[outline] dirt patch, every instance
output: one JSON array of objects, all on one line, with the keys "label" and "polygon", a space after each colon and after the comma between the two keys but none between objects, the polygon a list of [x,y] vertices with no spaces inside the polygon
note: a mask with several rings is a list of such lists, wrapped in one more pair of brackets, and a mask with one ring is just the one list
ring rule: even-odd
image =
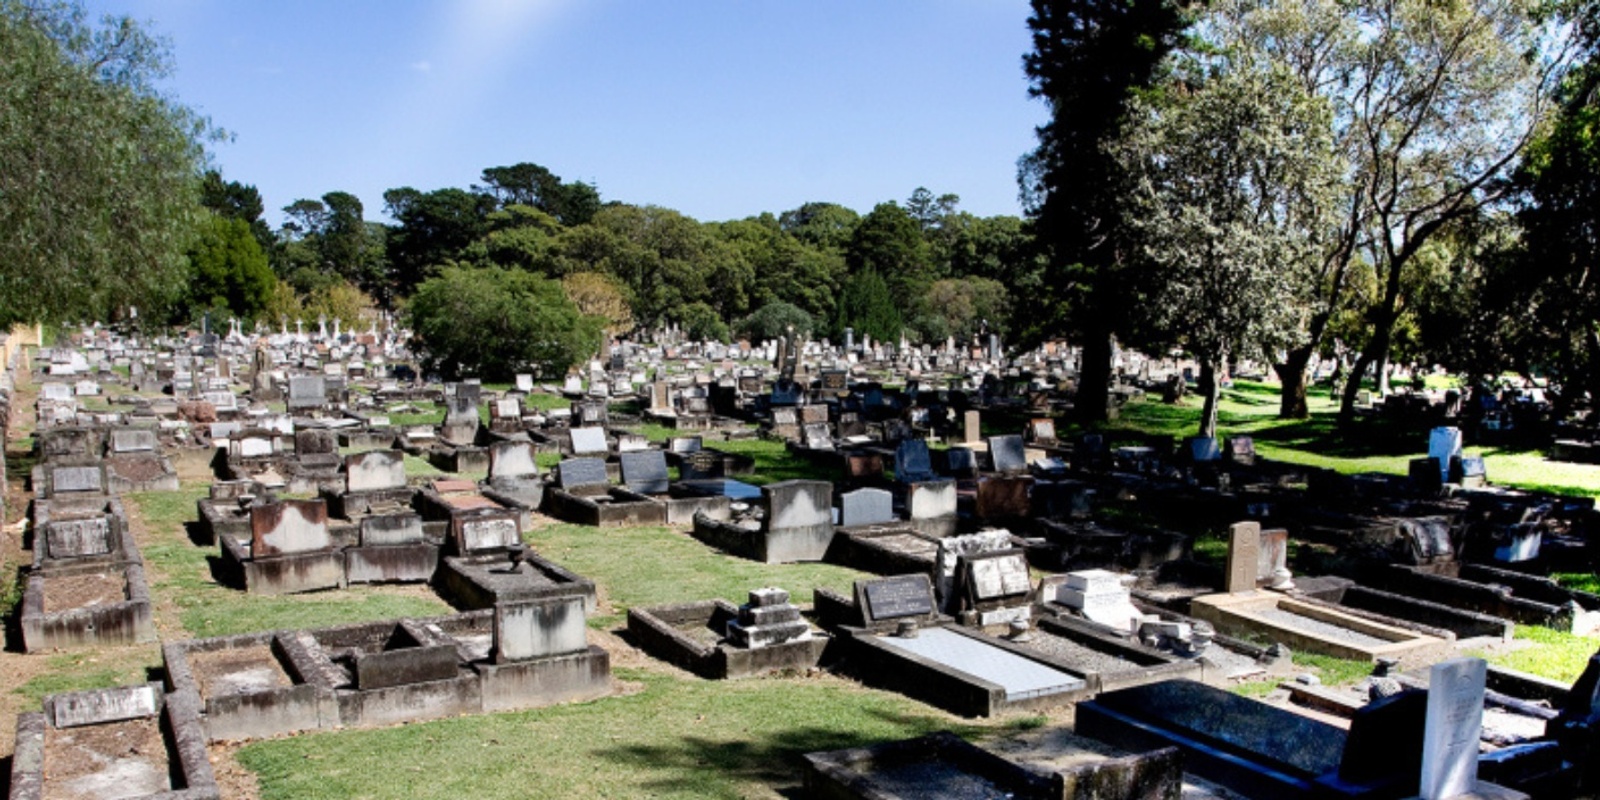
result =
[{"label": "dirt patch", "polygon": [[48,614],[95,606],[116,604],[128,601],[126,576],[119,572],[74,575],[55,575],[44,578],[43,611]]},{"label": "dirt patch", "polygon": [[171,790],[167,748],[158,720],[151,718],[46,731],[43,763],[45,776],[43,797],[47,800],[92,800],[109,797],[132,797]]},{"label": "dirt patch", "polygon": [[221,743],[208,746],[208,756],[221,797],[233,800],[258,800],[260,796],[259,780],[254,773],[244,768],[237,760],[236,753],[242,743]]},{"label": "dirt patch", "polygon": [[115,456],[106,460],[109,467],[119,477],[130,482],[143,484],[164,477],[167,472],[158,455],[125,455]]},{"label": "dirt patch", "polygon": [[190,670],[196,680],[201,697],[207,699],[221,695],[252,693],[290,686],[291,682],[270,646],[265,644],[251,647],[204,652],[190,652],[187,657]]}]

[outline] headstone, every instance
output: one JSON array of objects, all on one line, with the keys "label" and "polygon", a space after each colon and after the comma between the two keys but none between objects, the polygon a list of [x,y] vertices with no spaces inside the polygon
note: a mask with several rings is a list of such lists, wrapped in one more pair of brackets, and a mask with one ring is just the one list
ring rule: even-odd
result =
[{"label": "headstone", "polygon": [[1025,595],[1032,589],[1025,556],[1020,551],[970,557],[961,560],[968,572],[967,576],[974,600],[985,601]]},{"label": "headstone", "polygon": [[113,429],[110,434],[111,444],[111,451],[118,454],[125,453],[155,451],[159,449],[159,442],[155,432],[148,429]]},{"label": "headstone", "polygon": [[103,492],[103,476],[101,468],[96,466],[78,466],[76,467],[56,467],[51,470],[50,486],[54,493],[86,492]]},{"label": "headstone", "polygon": [[958,507],[957,482],[949,480],[923,482],[910,486],[907,492],[907,510],[909,519],[914,520],[936,519],[956,515]]},{"label": "headstone", "polygon": [[790,603],[789,593],[775,586],[750,591],[747,603],[740,607],[737,619],[729,622],[726,631],[731,644],[738,647],[755,649],[810,638],[810,626],[801,616],[799,608]]},{"label": "headstone", "polygon": [[570,434],[573,454],[580,455],[605,454],[608,450],[604,429],[597,427],[580,427],[571,429]]},{"label": "headstone", "polygon": [[1427,453],[1429,457],[1439,459],[1439,466],[1441,471],[1440,480],[1447,481],[1449,477],[1448,470],[1452,458],[1461,455],[1463,437],[1461,430],[1455,427],[1444,426],[1435,428],[1430,431],[1428,449]]},{"label": "headstone", "polygon": [[288,409],[320,407],[327,403],[325,376],[318,374],[310,375],[291,375],[288,380]]},{"label": "headstone", "polygon": [[1119,574],[1105,570],[1094,569],[1067,573],[1066,580],[1057,587],[1053,600],[1078,611],[1091,621],[1126,632],[1136,631],[1143,616],[1132,604],[1129,591]]},{"label": "headstone", "polygon": [[401,513],[365,516],[361,519],[359,533],[361,546],[407,545],[424,542],[424,532],[422,520],[419,514],[407,512]]},{"label": "headstone", "polygon": [[376,450],[347,456],[345,460],[345,471],[347,475],[347,491],[354,492],[405,488],[404,453],[400,451]]},{"label": "headstone", "polygon": [[892,495],[889,491],[873,488],[865,488],[840,494],[841,509],[839,525],[847,527],[895,522],[892,503]]},{"label": "headstone", "polygon": [[874,622],[912,617],[926,617],[935,613],[933,587],[925,574],[911,574],[858,582],[855,586],[857,598],[864,621],[869,625]]},{"label": "headstone", "polygon": [[111,526],[107,515],[99,515],[85,519],[52,521],[46,527],[45,536],[49,558],[68,558],[100,555],[110,553],[113,547]]},{"label": "headstone", "polygon": [[1057,440],[1054,420],[1047,418],[1038,418],[1030,421],[1029,432],[1032,441],[1043,444],[1054,444]]},{"label": "headstone", "polygon": [[558,469],[558,480],[562,488],[571,488],[583,486],[605,485],[609,483],[604,461],[597,458],[583,457],[566,459],[560,462]]},{"label": "headstone", "polygon": [[953,602],[951,589],[959,561],[962,556],[1008,549],[1012,548],[1010,532],[1002,529],[992,529],[972,534],[947,537],[940,540],[936,554],[934,575],[939,595],[947,604]]},{"label": "headstone", "polygon": [[622,480],[629,489],[640,494],[655,495],[667,494],[669,490],[670,478],[664,453],[658,450],[635,451],[620,454],[620,467]]},{"label": "headstone", "polygon": [[534,387],[533,375],[529,374],[516,374],[515,381],[516,390],[525,394],[532,392]]},{"label": "headstone", "polygon": [[951,447],[945,450],[948,474],[960,478],[969,478],[974,476],[978,470],[976,456],[972,449],[964,447]]},{"label": "headstone", "polygon": [[1003,473],[1013,473],[1025,471],[1027,467],[1024,441],[1020,435],[1011,434],[1002,436],[990,437],[988,441],[994,470]]},{"label": "headstone", "polygon": [[491,444],[488,449],[489,466],[488,477],[492,482],[495,478],[529,477],[538,475],[538,466],[536,460],[536,447],[529,441],[498,441]]},{"label": "headstone", "polygon": [[496,604],[494,618],[495,660],[502,663],[544,658],[583,650],[587,645],[585,621],[581,603],[558,603],[527,602]]},{"label": "headstone", "polygon": [[810,528],[832,525],[832,512],[831,503],[832,483],[825,481],[803,480],[790,480],[761,487],[768,509],[766,524],[769,531]]},{"label": "headstone", "polygon": [[308,552],[329,549],[332,545],[327,526],[327,511],[325,501],[319,500],[286,500],[271,504],[251,506],[250,513],[252,535],[251,550],[252,559],[293,553]]},{"label": "headstone", "polygon": [[306,429],[295,432],[295,448],[297,456],[320,455],[332,455],[338,452],[338,443],[337,438],[333,431],[326,429]]},{"label": "headstone", "polygon": [[1195,463],[1211,463],[1221,460],[1221,454],[1217,441],[1214,437],[1197,437],[1185,439],[1186,453],[1191,461]]},{"label": "headstone", "polygon": [[1477,787],[1479,743],[1481,735],[1486,683],[1486,661],[1475,658],[1461,658],[1432,665],[1430,672],[1420,788],[1419,794],[1422,800],[1445,800],[1473,793]]},{"label": "headstone", "polygon": [[1223,590],[1228,593],[1251,591],[1257,588],[1256,577],[1260,558],[1259,553],[1261,545],[1261,528],[1258,522],[1246,521],[1233,524],[1229,529],[1229,547],[1227,559],[1226,582]]},{"label": "headstone", "polygon": [[52,696],[49,704],[54,728],[61,729],[128,720],[155,716],[159,709],[157,693],[153,684],[66,693]]},{"label": "headstone", "polygon": [[971,443],[981,441],[982,437],[981,432],[980,412],[976,410],[969,410],[964,413],[963,420],[963,441]]},{"label": "headstone", "polygon": [[904,439],[896,446],[895,463],[895,477],[899,482],[908,483],[932,480],[935,478],[932,468],[931,456],[926,441],[918,439]]},{"label": "headstone", "polygon": [[1288,552],[1288,531],[1280,529],[1261,531],[1256,576],[1256,586],[1283,591],[1294,587],[1287,564]]},{"label": "headstone", "polygon": [[480,509],[458,515],[452,520],[458,551],[465,554],[508,548],[521,542],[520,534],[515,516],[509,511],[493,509]]}]

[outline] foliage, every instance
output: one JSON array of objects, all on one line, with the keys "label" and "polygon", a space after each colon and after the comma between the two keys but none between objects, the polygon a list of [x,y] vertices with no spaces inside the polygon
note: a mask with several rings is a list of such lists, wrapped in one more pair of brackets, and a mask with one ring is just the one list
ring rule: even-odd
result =
[{"label": "foliage", "polygon": [[846,252],[846,261],[853,275],[868,270],[884,279],[898,308],[910,308],[936,277],[933,270],[918,221],[902,207],[891,201],[879,204],[856,225]]},{"label": "foliage", "polygon": [[778,337],[788,335],[788,331],[792,328],[795,336],[803,340],[811,338],[814,332],[815,324],[813,317],[802,309],[792,304],[781,301],[773,301],[763,306],[744,320],[740,326],[740,331],[752,341],[776,340]]},{"label": "foliage", "polygon": [[187,285],[187,322],[210,310],[219,321],[231,314],[247,321],[256,319],[267,308],[278,283],[249,225],[245,220],[212,214],[201,226],[197,240],[188,253],[191,275]]},{"label": "foliage", "polygon": [[893,341],[898,339],[903,325],[901,314],[887,284],[874,270],[868,269],[850,277],[841,289],[837,315],[833,328],[833,338],[843,342],[845,328],[853,328],[857,338],[867,336],[879,341]]},{"label": "foliage", "polygon": [[476,191],[489,194],[503,207],[518,205],[535,208],[565,225],[580,225],[588,222],[601,207],[600,195],[593,185],[580,182],[566,183],[547,169],[537,164],[522,162],[514,165],[488,168],[482,172],[483,185],[474,187]]},{"label": "foliage", "polygon": [[1033,218],[1049,263],[1022,336],[1025,342],[1068,333],[1077,334],[1084,348],[1076,409],[1083,419],[1100,420],[1106,417],[1112,354],[1111,336],[1124,330],[1126,309],[1133,301],[1120,286],[1119,273],[1127,254],[1127,237],[1120,227],[1126,185],[1119,162],[1108,153],[1107,145],[1119,138],[1130,100],[1157,80],[1164,57],[1184,42],[1189,20],[1182,0],[1033,0],[1029,21],[1034,49],[1023,59],[1032,95],[1049,104],[1050,120],[1036,129],[1039,146],[1020,160],[1018,180],[1029,216]]},{"label": "foliage", "polygon": [[913,323],[925,341],[939,342],[953,336],[960,341],[969,341],[986,331],[1004,336],[1007,331],[1011,299],[1004,285],[995,280],[982,277],[964,277],[939,280],[931,285],[919,304],[921,308]]},{"label": "foliage", "polygon": [[1182,346],[1202,364],[1206,407],[1200,419],[1199,436],[1215,435],[1216,378],[1230,357],[1260,358],[1292,343],[1302,326],[1300,308],[1282,298],[1299,296],[1319,253],[1321,233],[1338,222],[1324,214],[1336,176],[1331,173],[1325,107],[1301,93],[1286,73],[1244,61],[1211,66],[1205,74],[1189,74],[1190,87],[1135,104],[1131,124],[1114,149],[1131,181],[1125,225],[1136,234],[1139,267],[1132,276],[1147,300],[1134,311],[1153,350]]},{"label": "foliage", "polygon": [[561,281],[564,292],[582,314],[604,320],[604,331],[612,335],[620,335],[634,328],[634,319],[623,287],[613,278],[605,274],[593,272],[579,272],[565,276]]},{"label": "foliage", "polygon": [[487,380],[507,380],[524,371],[547,377],[562,375],[574,363],[598,350],[602,319],[582,315],[556,282],[515,269],[445,267],[419,286],[407,309],[416,348],[424,368],[454,379],[468,374]]},{"label": "foliage", "polygon": [[486,216],[496,203],[492,197],[455,188],[446,188],[424,193],[410,187],[401,187],[384,192],[386,211],[399,223],[390,229],[386,241],[387,257],[397,295],[409,295],[423,281],[448,262],[457,259],[464,249],[484,235],[488,229]]},{"label": "foliage", "polygon": [[340,280],[320,288],[304,299],[302,311],[308,321],[326,319],[330,327],[337,319],[346,331],[369,325],[374,322],[377,313],[374,301],[357,287],[347,282]]},{"label": "foliage", "polygon": [[128,17],[108,18],[101,27],[90,26],[77,2],[0,0],[0,232],[0,328],[20,322],[116,318],[129,306],[163,306],[178,298],[188,270],[184,252],[202,218],[197,187],[207,123],[192,111],[161,96],[153,84],[171,70],[167,46]]},{"label": "foliage", "polygon": [[680,326],[680,330],[689,338],[706,341],[726,341],[729,337],[729,329],[715,309],[705,302],[697,301],[679,307],[671,313],[670,318]]}]

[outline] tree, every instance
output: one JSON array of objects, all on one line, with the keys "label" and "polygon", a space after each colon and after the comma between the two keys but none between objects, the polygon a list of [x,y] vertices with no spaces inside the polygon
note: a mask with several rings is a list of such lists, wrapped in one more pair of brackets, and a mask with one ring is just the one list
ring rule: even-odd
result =
[{"label": "tree", "polygon": [[599,193],[593,185],[580,182],[566,183],[547,169],[537,164],[523,162],[515,165],[489,168],[482,172],[483,185],[473,187],[476,191],[491,195],[501,206],[522,205],[536,208],[549,214],[562,223],[569,226],[581,225],[590,221],[601,206]]},{"label": "tree", "polygon": [[915,326],[927,341],[942,341],[952,336],[966,342],[986,331],[1003,336],[1007,335],[1010,299],[1005,286],[996,280],[979,277],[963,277],[936,281],[919,304],[921,310],[915,321]]},{"label": "tree", "polygon": [[871,271],[877,274],[889,287],[893,300],[902,308],[910,308],[937,277],[928,258],[927,248],[917,221],[896,203],[891,201],[879,204],[856,225],[846,252],[846,261],[852,273]]},{"label": "tree", "polygon": [[819,202],[808,202],[797,208],[782,213],[779,217],[780,228],[802,242],[815,247],[842,251],[849,243],[855,227],[859,222],[860,216],[855,211],[835,203]]},{"label": "tree", "polygon": [[402,187],[384,192],[386,210],[398,223],[391,228],[386,241],[387,255],[397,294],[406,295],[442,265],[459,257],[464,249],[483,236],[488,229],[487,216],[496,206],[492,197],[455,188],[447,188],[425,193],[409,187]]},{"label": "tree", "polygon": [[804,310],[793,304],[781,301],[774,301],[762,306],[741,323],[740,330],[753,341],[775,340],[779,337],[787,335],[790,330],[800,339],[809,339],[815,331],[815,319]]},{"label": "tree", "polygon": [[853,328],[857,337],[866,336],[882,341],[892,341],[899,337],[903,324],[901,314],[886,282],[870,268],[849,277],[841,289],[838,312],[833,329],[834,340],[843,341],[845,328]]},{"label": "tree", "polygon": [[581,272],[568,275],[560,280],[566,295],[583,315],[603,320],[605,332],[610,335],[620,335],[632,330],[635,324],[625,289],[618,281],[607,275],[595,272]]},{"label": "tree", "polygon": [[376,304],[372,298],[350,282],[336,278],[307,295],[303,303],[303,312],[308,319],[326,319],[330,325],[337,319],[346,330],[354,330],[373,321],[376,314]]},{"label": "tree", "polygon": [[406,312],[414,334],[413,343],[424,368],[450,378],[472,375],[488,380],[510,380],[516,373],[529,372],[545,377],[561,376],[574,363],[595,353],[600,344],[602,320],[582,315],[557,282],[522,271],[495,267],[467,268],[448,266],[418,286]]},{"label": "tree", "polygon": [[256,187],[233,181],[224,181],[219,171],[213,169],[205,172],[202,178],[200,193],[200,201],[203,206],[226,218],[242,220],[248,224],[263,253],[269,253],[276,242],[269,224],[263,219],[264,204]]},{"label": "tree", "polygon": [[1159,345],[1184,347],[1200,361],[1204,399],[1199,436],[1215,437],[1219,374],[1232,356],[1258,357],[1291,343],[1301,328],[1300,307],[1282,300],[1297,296],[1303,272],[1292,267],[1314,259],[1329,223],[1325,195],[1333,189],[1326,106],[1301,92],[1286,71],[1244,60],[1199,59],[1184,71],[1197,86],[1181,86],[1136,102],[1130,126],[1114,150],[1133,182],[1126,224],[1136,235],[1140,264],[1132,277],[1147,286],[1141,308],[1145,334]]},{"label": "tree", "polygon": [[203,225],[195,243],[188,254],[192,274],[187,285],[187,308],[179,319],[184,322],[191,321],[209,310],[220,320],[230,315],[247,321],[256,319],[267,307],[278,282],[248,223],[243,219],[213,215]]},{"label": "tree", "polygon": [[162,96],[152,85],[171,68],[167,47],[129,18],[109,18],[99,28],[88,25],[81,5],[63,2],[0,0],[0,232],[0,328],[23,322],[113,318],[128,306],[166,305],[180,295],[189,266],[184,254],[204,216],[198,201],[198,180],[204,157],[201,141],[209,132],[208,124],[190,110]]},{"label": "tree", "polygon": [[1036,312],[1023,332],[1027,341],[1071,332],[1082,342],[1082,361],[1075,410],[1086,422],[1106,419],[1114,336],[1126,322],[1124,312],[1132,299],[1124,293],[1119,274],[1129,254],[1128,235],[1120,227],[1126,180],[1106,146],[1120,136],[1128,105],[1135,94],[1153,85],[1165,56],[1184,42],[1189,22],[1185,0],[1033,0],[1029,23],[1034,50],[1023,58],[1032,94],[1049,104],[1050,120],[1035,130],[1040,145],[1020,160],[1018,178],[1025,205],[1050,261],[1038,295],[1031,299]]}]

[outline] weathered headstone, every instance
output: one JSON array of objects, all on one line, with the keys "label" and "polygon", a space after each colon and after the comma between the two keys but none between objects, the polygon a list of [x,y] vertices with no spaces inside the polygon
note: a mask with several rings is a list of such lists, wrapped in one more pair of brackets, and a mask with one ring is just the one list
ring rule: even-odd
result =
[{"label": "weathered headstone", "polygon": [[404,453],[399,451],[376,450],[363,453],[353,454],[345,458],[345,470],[347,474],[347,491],[353,492],[405,488]]},{"label": "weathered headstone", "polygon": [[360,543],[363,546],[404,545],[422,543],[425,537],[422,520],[419,514],[407,512],[402,513],[375,515],[363,517],[359,527]]},{"label": "weathered headstone", "polygon": [[988,441],[993,467],[996,472],[1007,473],[1015,473],[1025,471],[1027,467],[1025,446],[1021,435],[1009,435],[990,437]]},{"label": "weathered headstone", "polygon": [[131,428],[129,429],[116,429],[111,432],[111,452],[117,454],[139,452],[151,452],[159,449],[159,442],[154,430]]},{"label": "weathered headstone", "polygon": [[52,491],[57,493],[94,492],[104,492],[102,468],[95,466],[75,466],[73,467],[56,467],[51,470],[50,484]]},{"label": "weathered headstone", "polygon": [[967,410],[963,416],[963,441],[971,443],[981,441],[982,437],[981,430],[981,416],[978,410]]},{"label": "weathered headstone", "polygon": [[54,729],[62,729],[155,716],[159,709],[159,700],[154,685],[142,685],[66,693],[52,696],[49,704]]},{"label": "weathered headstone", "polygon": [[901,482],[908,483],[931,480],[935,478],[932,468],[931,457],[926,441],[918,439],[904,439],[896,446],[895,463],[895,478]]},{"label": "weathered headstone", "polygon": [[1278,590],[1286,590],[1293,587],[1292,577],[1287,565],[1288,555],[1288,531],[1281,529],[1261,531],[1256,574],[1256,585]]},{"label": "weathered headstone", "polygon": [[1256,577],[1260,558],[1259,553],[1261,545],[1261,528],[1258,522],[1246,521],[1233,524],[1229,529],[1229,546],[1224,591],[1228,593],[1251,591],[1257,588]]},{"label": "weathered headstone", "polygon": [[608,449],[604,429],[597,427],[577,427],[570,430],[572,452],[576,455],[582,455],[605,454]]},{"label": "weathered headstone", "polygon": [[828,481],[792,480],[766,485],[762,490],[768,505],[767,529],[773,531],[789,529],[815,528],[832,525],[831,498],[832,486]]},{"label": "weathered headstone", "polygon": [[53,520],[46,526],[45,535],[48,556],[52,558],[67,558],[100,555],[111,552],[113,546],[111,525],[107,515],[98,515],[90,518],[71,520]]},{"label": "weathered headstone", "polygon": [[1452,457],[1461,455],[1463,438],[1461,430],[1455,427],[1444,426],[1435,428],[1430,431],[1428,449],[1427,453],[1429,457],[1439,459],[1440,481],[1446,481],[1450,478],[1448,472]]},{"label": "weathered headstone", "polygon": [[957,486],[954,481],[945,480],[918,483],[909,488],[907,494],[907,505],[908,517],[913,520],[934,519],[955,515],[958,507],[958,497]]},{"label": "weathered headstone", "polygon": [[488,476],[491,481],[498,478],[529,477],[538,475],[538,466],[536,460],[536,447],[529,441],[498,441],[491,444],[488,449],[489,465]]},{"label": "weathered headstone", "polygon": [[516,518],[512,512],[496,509],[480,509],[457,515],[452,523],[458,551],[467,554],[511,547],[521,542]]},{"label": "weathered headstone", "polygon": [[252,535],[251,556],[257,558],[329,549],[332,545],[327,526],[327,508],[323,500],[286,500],[275,503],[250,507],[250,514]]}]

